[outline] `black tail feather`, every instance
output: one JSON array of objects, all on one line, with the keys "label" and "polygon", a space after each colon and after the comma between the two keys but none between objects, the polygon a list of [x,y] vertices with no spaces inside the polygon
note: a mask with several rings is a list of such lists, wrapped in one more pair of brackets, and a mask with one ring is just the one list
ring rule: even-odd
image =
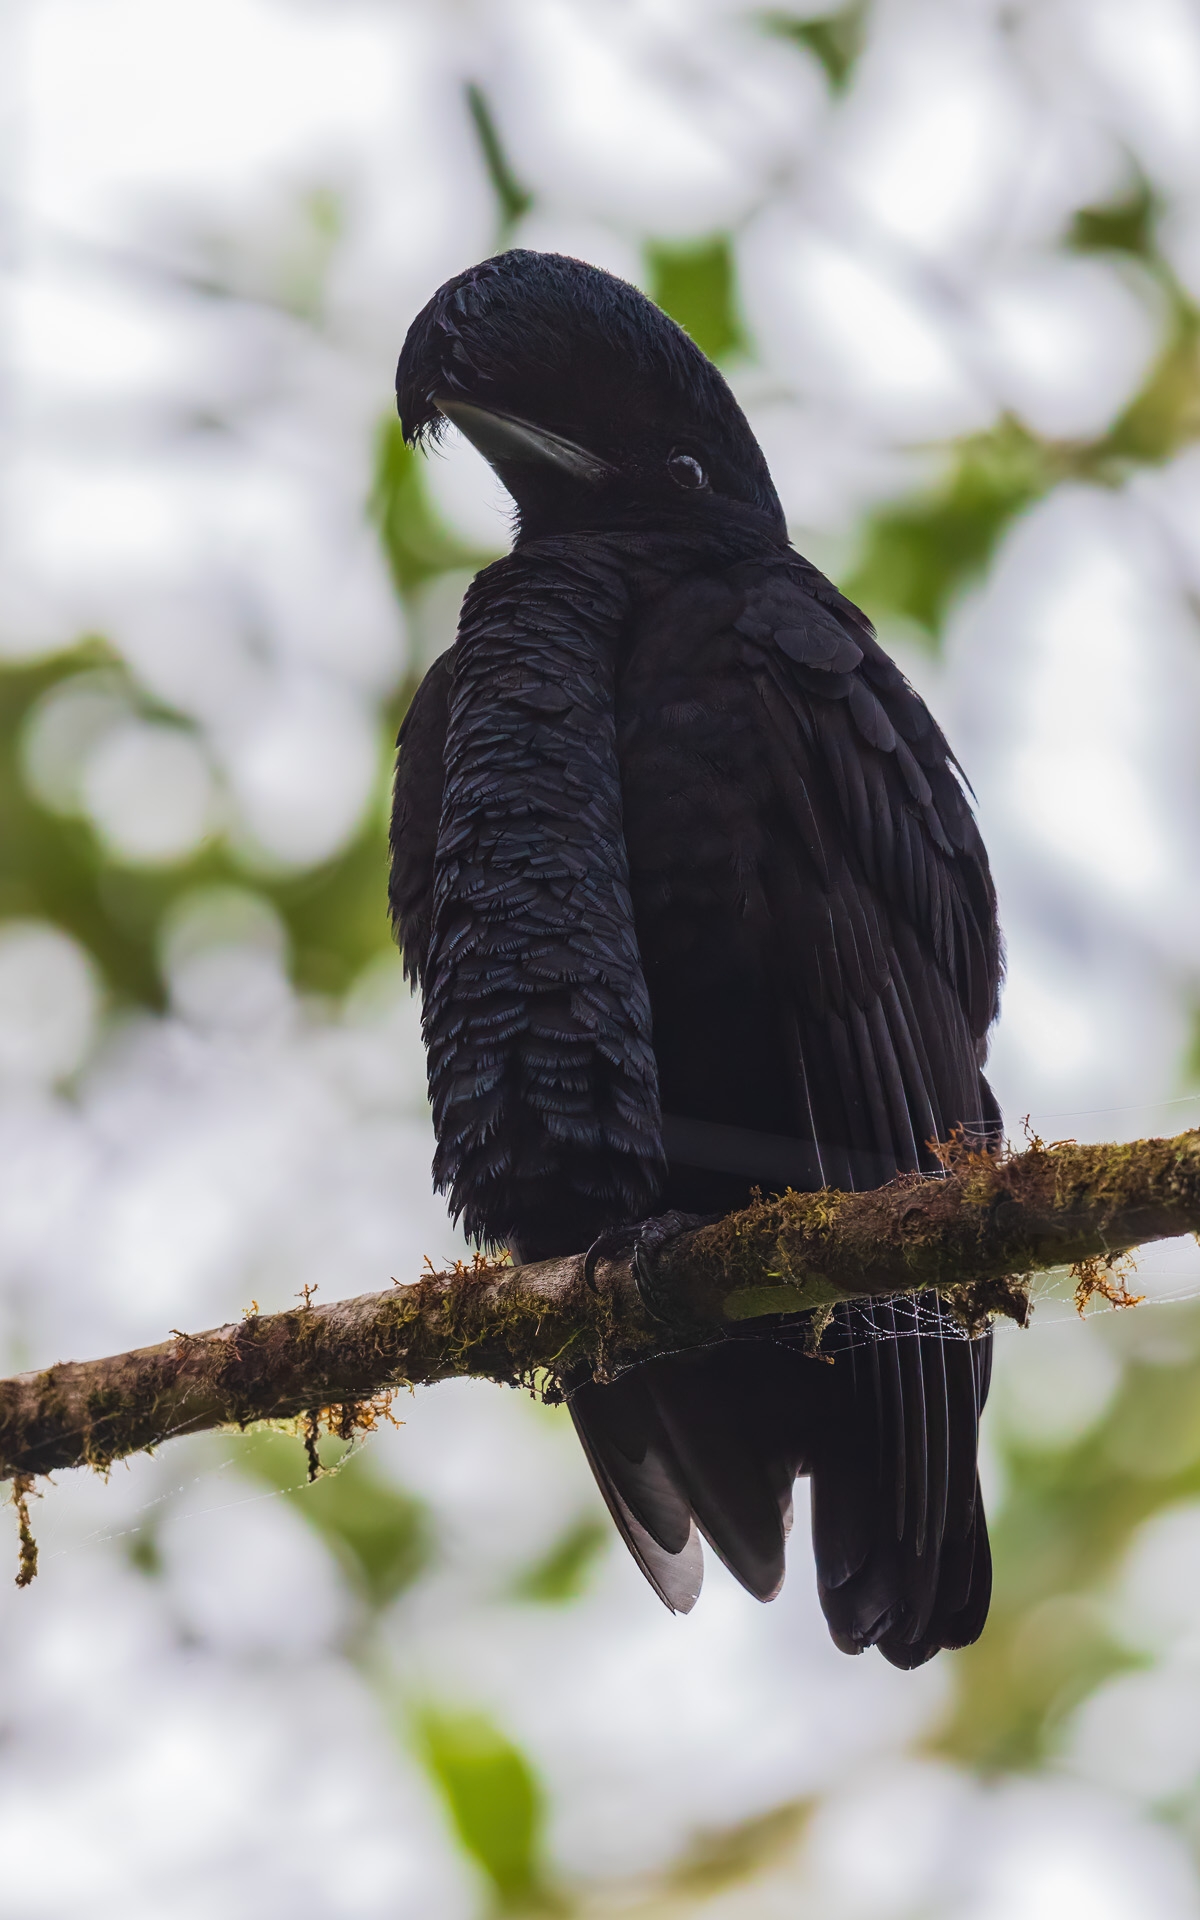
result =
[{"label": "black tail feather", "polygon": [[990,1374],[990,1335],[973,1342],[940,1330],[940,1304],[929,1294],[916,1303],[840,1309],[827,1338],[834,1364],[821,1363],[784,1340],[740,1339],[646,1363],[609,1386],[585,1381],[568,1396],[575,1425],[619,1530],[650,1583],[669,1607],[686,1612],[700,1591],[701,1561],[697,1528],[742,1585],[759,1599],[771,1599],[781,1586],[795,1475],[811,1472],[813,1541],[821,1603],[835,1644],[853,1654],[875,1645],[894,1666],[915,1668],[943,1647],[967,1645],[982,1631],[990,1594],[990,1554],[976,1471],[978,1421]]},{"label": "black tail feather", "polygon": [[[760,1600],[773,1597],[783,1580],[785,1542],[792,1515],[792,1487],[803,1460],[802,1403],[795,1382],[796,1354],[763,1343],[735,1341],[647,1363],[608,1386],[586,1381],[568,1393],[571,1414],[594,1472],[622,1535],[660,1597],[676,1611],[690,1607],[691,1559],[696,1525],[737,1579]],[[647,1540],[659,1551],[648,1555]]]},{"label": "black tail feather", "polygon": [[620,1535],[654,1591],[671,1611],[689,1613],[699,1594],[703,1575],[702,1549],[687,1503],[678,1487],[669,1448],[655,1414],[652,1400],[639,1370],[608,1386],[585,1381],[568,1395],[568,1404],[584,1451]]},{"label": "black tail feather", "polygon": [[983,1627],[990,1591],[990,1557],[976,1471],[978,1420],[990,1368],[990,1335],[972,1343],[936,1332],[940,1311],[934,1296],[922,1296],[917,1307],[927,1330],[878,1342],[876,1331],[892,1333],[895,1314],[875,1308],[869,1328],[856,1308],[839,1315],[839,1334],[853,1343],[835,1358],[822,1428],[821,1452],[813,1471],[813,1528],[819,1592],[832,1635],[849,1652],[875,1644],[894,1665],[919,1666],[941,1647],[968,1644]]},{"label": "black tail feather", "polygon": [[771,1376],[770,1348],[753,1352],[742,1342],[677,1356],[654,1369],[654,1398],[674,1448],[681,1486],[702,1533],[722,1561],[748,1591],[764,1602],[775,1596],[783,1582],[785,1543],[792,1513],[792,1490],[799,1461],[792,1398]]}]

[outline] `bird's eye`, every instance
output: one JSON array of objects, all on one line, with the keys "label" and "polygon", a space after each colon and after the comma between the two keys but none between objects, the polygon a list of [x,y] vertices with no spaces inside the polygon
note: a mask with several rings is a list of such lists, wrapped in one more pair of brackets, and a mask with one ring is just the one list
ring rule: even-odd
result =
[{"label": "bird's eye", "polygon": [[682,451],[675,451],[669,457],[667,463],[668,471],[676,484],[684,488],[695,490],[706,488],[709,484],[707,474],[698,460],[690,454]]}]

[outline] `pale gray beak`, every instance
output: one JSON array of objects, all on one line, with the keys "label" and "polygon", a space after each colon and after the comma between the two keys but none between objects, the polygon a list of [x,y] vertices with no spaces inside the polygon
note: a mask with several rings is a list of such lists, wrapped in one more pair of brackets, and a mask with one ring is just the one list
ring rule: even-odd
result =
[{"label": "pale gray beak", "polygon": [[572,442],[534,424],[486,408],[457,397],[433,395],[436,406],[494,466],[541,464],[593,485],[614,477],[616,470],[601,458]]}]

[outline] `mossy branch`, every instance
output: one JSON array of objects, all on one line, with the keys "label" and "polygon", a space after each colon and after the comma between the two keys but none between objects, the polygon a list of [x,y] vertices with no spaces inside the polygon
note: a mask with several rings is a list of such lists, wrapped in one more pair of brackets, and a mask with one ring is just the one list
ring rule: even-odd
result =
[{"label": "mossy branch", "polygon": [[28,1492],[29,1476],[83,1464],[101,1468],[180,1433],[306,1415],[314,1432],[318,1413],[347,1433],[371,1419],[391,1389],[463,1375],[553,1387],[569,1369],[588,1368],[602,1379],[632,1362],[706,1338],[730,1324],[824,1309],[853,1298],[936,1287],[958,1318],[975,1328],[997,1312],[1025,1321],[1030,1274],[1063,1264],[1076,1267],[1082,1293],[1114,1290],[1105,1277],[1117,1256],[1143,1243],[1200,1230],[1200,1131],[1168,1139],[1115,1145],[1033,1144],[1026,1151],[995,1156],[954,1145],[943,1150],[945,1177],[905,1176],[871,1193],[792,1193],[765,1201],[672,1242],[655,1269],[654,1312],[647,1310],[627,1260],[600,1260],[589,1285],[579,1255],[517,1268],[480,1259],[381,1293],[266,1315],[96,1361],[67,1363],[0,1382],[0,1473]]}]

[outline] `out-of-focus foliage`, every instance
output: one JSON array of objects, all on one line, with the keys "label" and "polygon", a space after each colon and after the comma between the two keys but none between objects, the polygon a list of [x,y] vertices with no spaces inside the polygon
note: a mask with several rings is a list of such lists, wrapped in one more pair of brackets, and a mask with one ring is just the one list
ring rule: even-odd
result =
[{"label": "out-of-focus foliage", "polygon": [[956,595],[981,576],[1008,523],[1052,485],[1047,450],[1016,421],[1006,420],[994,431],[968,439],[955,450],[947,477],[929,497],[879,509],[864,524],[860,556],[843,589],[865,606],[906,616],[935,640]]},{"label": "out-of-focus foliage", "polygon": [[[994,1073],[1009,1114],[1048,1107],[1050,1129],[1102,1135],[1184,1124],[1193,1107],[1159,1108],[1200,1082],[1200,790],[1200,467],[1200,31],[1182,6],[913,0],[841,7],[398,7],[365,14],[236,0],[149,10],[137,0],[43,0],[24,78],[38,132],[12,264],[0,555],[0,1329],[12,1367],[123,1345],[295,1297],[402,1281],[459,1248],[430,1192],[419,1039],[391,951],[385,906],[385,816],[392,741],[422,668],[451,637],[458,594],[508,535],[484,475],[452,434],[432,457],[405,448],[390,406],[390,375],[406,322],[446,275],[503,244],[558,247],[637,278],[725,368],[768,450],[796,539],[864,605],[931,699],[977,787],[1010,934],[1011,972]],[[451,1920],[492,1911],[1019,1920],[1054,1910],[1122,1920],[1195,1920],[1200,1799],[1200,1363],[1195,1264],[1145,1261],[1146,1307],[1079,1325],[1048,1298],[1030,1335],[1002,1334],[985,1461],[997,1574],[992,1618],[980,1645],[911,1677],[830,1650],[812,1596],[802,1489],[785,1595],[760,1611],[713,1571],[693,1617],[669,1621],[621,1557],[566,1422],[511,1395],[437,1388],[380,1433],[310,1486],[302,1441],[273,1433],[170,1448],[100,1487],[74,1481],[45,1493],[39,1585],[9,1601],[0,1817],[13,1913],[181,1920],[220,1911]]]},{"label": "out-of-focus foliage", "polygon": [[736,273],[727,238],[717,237],[690,247],[653,246],[648,257],[649,291],[653,298],[684,327],[706,354],[718,361],[745,346],[745,337],[736,302]]},{"label": "out-of-focus foliage", "polygon": [[833,88],[839,92],[847,86],[864,43],[868,6],[865,0],[852,0],[850,4],[832,12],[799,19],[784,13],[767,15],[767,23],[782,35],[791,37],[814,53],[824,69]]},{"label": "out-of-focus foliage", "polygon": [[1007,1498],[993,1535],[998,1579],[987,1638],[957,1662],[955,1708],[937,1743],[943,1750],[986,1769],[1022,1769],[1054,1759],[1071,1713],[1100,1683],[1116,1673],[1149,1665],[1146,1656],[1114,1633],[1120,1623],[1096,1598],[1119,1567],[1137,1530],[1157,1512],[1200,1499],[1200,1324],[1194,1307],[1160,1309],[1151,1357],[1130,1359],[1099,1431],[1093,1428],[1064,1448],[1037,1447],[1014,1433],[1006,1444]]},{"label": "out-of-focus foliage", "polygon": [[[189,860],[141,865],[112,859],[80,809],[54,810],[30,790],[26,744],[40,707],[53,689],[97,690],[102,697],[154,721],[187,731],[186,719],[148,698],[104,642],[93,639],[50,662],[0,673],[0,909],[7,918],[43,918],[70,931],[94,955],[116,996],[160,1007],[164,991],[156,953],[157,934],[172,903],[196,888],[244,881],[244,869],[214,835]],[[384,831],[376,814],[335,861],[299,874],[258,872],[255,885],[277,908],[290,934],[294,979],[305,990],[342,994],[371,958],[388,948],[389,936],[379,897]],[[402,707],[384,709],[398,721]]]},{"label": "out-of-focus foliage", "polygon": [[1162,283],[1170,318],[1164,346],[1145,383],[1100,439],[1088,443],[1040,439],[1014,418],[1005,418],[990,432],[965,438],[950,453],[947,474],[928,495],[875,510],[864,518],[858,559],[844,584],[846,591],[872,609],[901,615],[921,628],[935,646],[954,600],[981,578],[1004,532],[1018,514],[1070,478],[1119,486],[1138,463],[1162,464],[1200,434],[1200,313],[1155,252],[1153,196],[1145,186],[1109,205],[1080,208],[1072,223],[1068,244],[1079,253],[1127,255],[1147,266]]},{"label": "out-of-focus foliage", "polygon": [[[32,796],[21,766],[22,734],[40,697],[79,673],[104,672],[109,681],[128,687],[128,676],[102,643],[94,642],[65,657],[0,676],[0,900],[6,918],[43,918],[69,930],[93,953],[111,982],[125,992],[157,1003],[161,991],[154,967],[152,939],[169,890],[179,883],[174,872],[165,883],[158,875],[147,883],[132,875],[130,887],[99,858],[94,835],[84,823],[53,814]],[[130,896],[144,889],[151,896],[143,903]]]},{"label": "out-of-focus foliage", "polygon": [[544,1557],[522,1572],[514,1586],[516,1598],[548,1604],[562,1604],[578,1598],[586,1589],[594,1564],[609,1544],[610,1536],[602,1520],[588,1517],[573,1523],[551,1547]]},{"label": "out-of-focus foliage", "polygon": [[256,1433],[242,1455],[246,1466],[284,1493],[338,1555],[373,1610],[384,1607],[409,1586],[428,1565],[434,1551],[430,1516],[424,1503],[373,1471],[368,1458],[359,1452],[347,1459],[337,1441],[323,1445],[322,1472],[314,1482],[298,1478],[297,1447],[279,1434]]},{"label": "out-of-focus foliage", "polygon": [[498,1912],[558,1912],[563,1908],[545,1883],[539,1856],[544,1807],[541,1790],[520,1750],[481,1714],[457,1714],[429,1709],[417,1716],[417,1730],[430,1768],[444,1794],[456,1830],[465,1849],[490,1880]]},{"label": "out-of-focus foliage", "polygon": [[421,455],[405,444],[398,420],[386,418],[378,433],[375,474],[370,500],[371,514],[377,524],[396,588],[403,594],[444,572],[466,568],[474,571],[492,557],[456,539],[440,520],[427,499]]},{"label": "out-of-focus foliage", "polygon": [[475,80],[466,86],[466,97],[481,153],[498,205],[499,224],[502,237],[532,208],[534,196],[516,178],[496,127],[495,120],[484,90]]}]

